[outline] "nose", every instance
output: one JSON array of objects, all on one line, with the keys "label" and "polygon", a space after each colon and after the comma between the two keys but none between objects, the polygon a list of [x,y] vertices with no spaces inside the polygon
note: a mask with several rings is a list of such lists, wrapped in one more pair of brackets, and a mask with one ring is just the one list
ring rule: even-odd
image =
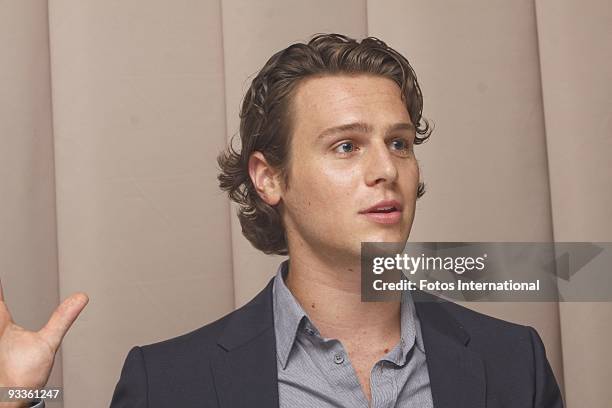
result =
[{"label": "nose", "polygon": [[373,186],[379,183],[393,183],[397,180],[398,174],[398,170],[392,154],[384,142],[371,144],[366,155],[365,172],[365,181],[368,186]]}]

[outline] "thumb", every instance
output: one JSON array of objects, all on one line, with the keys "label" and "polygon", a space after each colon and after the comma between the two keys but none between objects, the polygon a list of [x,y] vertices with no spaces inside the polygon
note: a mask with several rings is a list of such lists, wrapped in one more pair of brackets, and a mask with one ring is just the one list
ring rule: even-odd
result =
[{"label": "thumb", "polygon": [[52,346],[54,350],[57,350],[64,336],[78,316],[87,304],[89,300],[87,294],[80,292],[72,295],[63,301],[55,310],[47,323],[39,332],[40,335],[46,339],[48,343]]}]

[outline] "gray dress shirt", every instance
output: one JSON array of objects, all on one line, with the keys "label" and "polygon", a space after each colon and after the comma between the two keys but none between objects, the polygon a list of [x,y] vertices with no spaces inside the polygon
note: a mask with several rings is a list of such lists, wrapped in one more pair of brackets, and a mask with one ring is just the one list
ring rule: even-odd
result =
[{"label": "gray dress shirt", "polygon": [[401,299],[401,341],[373,366],[370,375],[371,405],[369,405],[347,353],[339,340],[322,337],[319,332],[285,284],[285,280],[289,271],[289,261],[285,260],[278,268],[273,285],[273,307],[277,354],[279,397],[280,408],[300,407],[370,407],[375,408],[408,407],[431,408],[433,404],[420,326],[410,291],[403,291]]}]

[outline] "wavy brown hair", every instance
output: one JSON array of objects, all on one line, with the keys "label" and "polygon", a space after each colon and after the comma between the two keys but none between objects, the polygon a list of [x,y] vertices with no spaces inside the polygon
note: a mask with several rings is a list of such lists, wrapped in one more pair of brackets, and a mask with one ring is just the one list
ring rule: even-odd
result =
[{"label": "wavy brown hair", "polygon": [[[243,100],[240,113],[240,151],[233,147],[234,136],[225,151],[221,152],[217,159],[221,172],[218,176],[220,188],[228,193],[230,199],[239,204],[238,216],[243,233],[253,246],[267,254],[288,255],[288,250],[285,230],[278,206],[271,206],[261,199],[255,188],[249,175],[248,166],[250,155],[256,151],[261,152],[269,164],[279,171],[284,189],[289,187],[289,175],[291,122],[290,105],[292,93],[301,80],[313,76],[343,74],[368,74],[382,76],[393,80],[400,87],[402,99],[416,128],[415,144],[420,144],[429,138],[432,130],[427,120],[422,117],[423,97],[414,71],[406,58],[377,38],[369,37],[359,41],[340,34],[318,34],[307,43],[296,43],[274,54],[266,63],[253,80]],[[417,199],[425,193],[424,183],[418,182]]]}]

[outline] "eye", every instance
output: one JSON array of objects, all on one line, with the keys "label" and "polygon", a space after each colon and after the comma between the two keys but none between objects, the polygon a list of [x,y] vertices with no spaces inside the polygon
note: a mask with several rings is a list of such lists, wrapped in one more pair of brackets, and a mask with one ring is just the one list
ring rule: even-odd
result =
[{"label": "eye", "polygon": [[346,141],[341,143],[334,149],[335,152],[346,155],[353,152],[357,149],[356,148],[354,143],[350,141]]},{"label": "eye", "polygon": [[410,154],[411,150],[411,146],[409,141],[403,138],[396,138],[398,139],[394,139],[391,143],[393,145],[394,149],[403,153],[404,154]]}]

